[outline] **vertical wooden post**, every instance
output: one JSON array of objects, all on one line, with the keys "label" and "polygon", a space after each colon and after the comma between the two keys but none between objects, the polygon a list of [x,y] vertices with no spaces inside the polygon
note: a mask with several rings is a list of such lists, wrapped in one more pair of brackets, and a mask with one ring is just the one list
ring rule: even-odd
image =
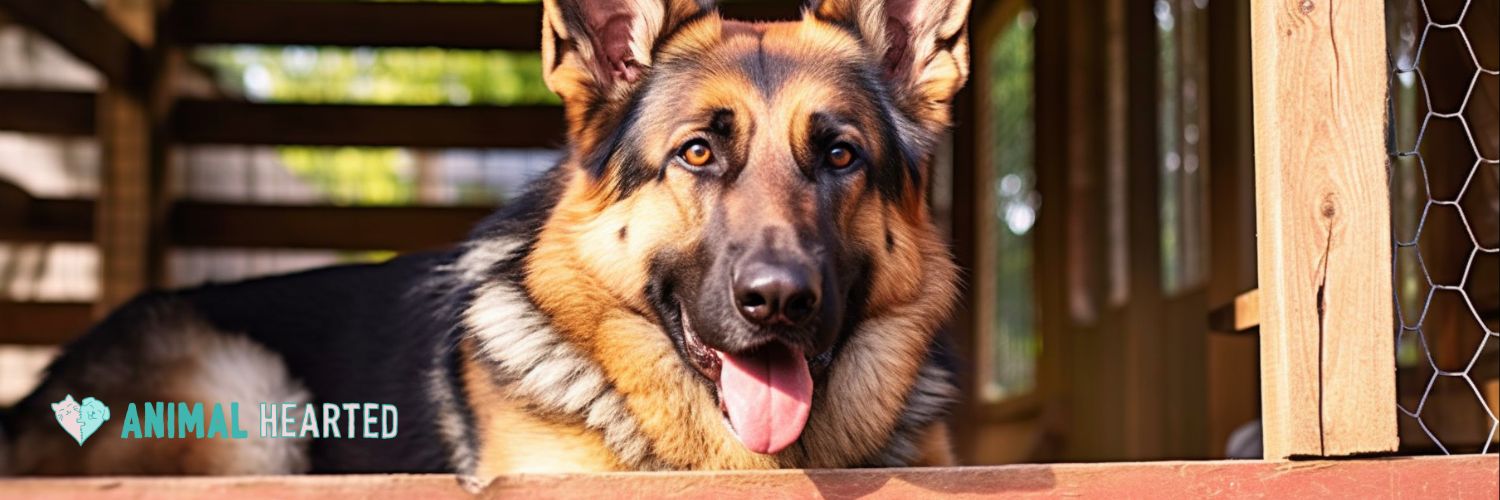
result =
[{"label": "vertical wooden post", "polygon": [[[1167,457],[1165,444],[1172,429],[1167,429],[1166,387],[1170,322],[1166,321],[1162,274],[1162,257],[1160,101],[1160,34],[1152,0],[1125,0],[1124,20],[1128,51],[1133,57],[1127,69],[1127,148],[1126,179],[1128,190],[1124,207],[1127,214],[1129,302],[1124,312],[1125,347],[1122,353],[1125,363],[1122,392],[1126,395],[1123,411],[1126,456],[1132,459],[1158,459]],[[1196,408],[1187,411],[1201,412]]]},{"label": "vertical wooden post", "polygon": [[150,160],[150,128],[143,101],[134,91],[112,84],[99,94],[97,106],[99,125],[98,131],[102,155],[100,183],[95,212],[95,240],[99,248],[100,291],[96,306],[96,315],[107,312],[148,286],[153,271],[150,267],[150,210],[153,192],[149,178]]},{"label": "vertical wooden post", "polygon": [[[975,103],[975,93],[972,85],[960,91],[953,101],[954,118],[950,213],[951,233],[956,260],[961,268],[966,270],[967,288],[972,288],[978,274],[973,272],[979,258],[981,232],[976,230],[983,220],[976,216],[977,169],[976,164],[978,144]],[[977,364],[971,364],[960,376],[959,386],[964,395],[953,415],[954,448],[961,463],[972,463],[978,444],[975,439],[980,376]],[[980,304],[974,294],[964,294],[954,317],[952,328],[957,350],[972,359],[978,359],[987,354],[976,349],[978,337],[983,330],[978,323]]]},{"label": "vertical wooden post", "polygon": [[[96,315],[101,315],[148,287],[159,284],[164,261],[163,227],[164,155],[153,133],[161,128],[153,117],[154,58],[139,52],[131,52],[137,56],[126,62],[128,71],[109,80],[99,94],[96,109],[102,158],[99,192],[96,205],[95,241],[99,249],[100,292],[95,305]],[[156,2],[144,0],[110,0],[103,6],[107,17],[138,45],[151,48],[155,42]]]},{"label": "vertical wooden post", "polygon": [[1083,340],[1075,334],[1067,310],[1066,261],[1068,215],[1060,208],[1067,205],[1066,145],[1064,138],[1067,130],[1066,95],[1064,85],[1070,64],[1042,64],[1043,61],[1065,61],[1068,2],[1039,2],[1034,5],[1036,17],[1033,33],[1033,137],[1035,165],[1055,165],[1059,168],[1036,168],[1036,189],[1047,204],[1038,212],[1033,231],[1033,267],[1031,277],[1036,305],[1035,328],[1045,348],[1038,364],[1038,389],[1046,397],[1049,404],[1042,422],[1043,441],[1062,442],[1063,448],[1052,452],[1054,457],[1077,458],[1078,449],[1085,448],[1088,413],[1074,410],[1073,401],[1081,398],[1078,394],[1091,386],[1076,387],[1074,371],[1085,368],[1085,363],[1075,363]]},{"label": "vertical wooden post", "polygon": [[[1249,7],[1246,2],[1210,2],[1209,8],[1208,103],[1210,111],[1208,173],[1209,177],[1210,265],[1207,294],[1207,304],[1236,304],[1241,293],[1256,288],[1254,183],[1249,34]],[[1256,335],[1213,335],[1207,338],[1208,430],[1211,456],[1225,457],[1227,439],[1237,427],[1260,418],[1258,339]]]},{"label": "vertical wooden post", "polygon": [[1393,451],[1397,444],[1394,378],[1390,217],[1384,137],[1387,83],[1383,2],[1359,0],[1251,0],[1251,25],[1257,198],[1258,273],[1261,290],[1261,365],[1265,458],[1274,459],[1301,456],[1342,456]]}]

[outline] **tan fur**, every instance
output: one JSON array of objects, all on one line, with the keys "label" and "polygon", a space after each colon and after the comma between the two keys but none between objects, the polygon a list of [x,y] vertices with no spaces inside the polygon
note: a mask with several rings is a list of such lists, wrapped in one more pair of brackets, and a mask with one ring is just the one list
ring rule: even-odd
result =
[{"label": "tan fur", "polygon": [[[765,468],[775,465],[769,458],[749,453],[723,429],[720,414],[707,389],[687,371],[665,335],[645,315],[644,299],[639,292],[645,284],[644,256],[667,241],[677,241],[681,226],[672,224],[693,210],[658,191],[595,211],[598,201],[588,199],[592,191],[580,175],[575,177],[528,258],[528,289],[541,292],[534,295],[539,307],[550,314],[557,328],[567,333],[603,367],[608,378],[626,398],[626,403],[644,431],[653,437],[655,453],[669,463],[685,468]],[[631,208],[647,206],[657,222],[631,219],[631,245],[600,248],[588,242],[617,241],[614,234]],[[607,255],[585,253],[592,251],[611,252]]]},{"label": "tan fur", "polygon": [[[475,366],[471,356],[466,356],[461,368],[464,387],[469,403],[482,410],[475,413],[474,432],[481,438],[476,476],[488,479],[507,473],[544,472],[561,473],[607,472],[622,469],[597,434],[579,427],[549,422],[527,412],[520,403],[506,396],[503,388],[497,386],[482,368]],[[465,352],[472,352],[471,348],[464,346]]]},{"label": "tan fur", "polygon": [[[672,166],[626,196],[615,188],[632,174],[613,162],[595,179],[578,156],[570,156],[564,188],[525,258],[524,289],[559,337],[597,365],[649,444],[654,466],[687,469],[731,469],[784,467],[841,467],[866,463],[889,446],[914,393],[935,336],[957,297],[957,271],[926,209],[925,185],[905,185],[898,200],[882,196],[866,173],[842,185],[841,204],[821,214],[795,166],[807,163],[809,151],[796,149],[811,136],[815,112],[843,117],[841,137],[864,146],[880,165],[898,152],[880,132],[891,122],[926,158],[948,120],[947,104],[967,73],[965,2],[895,0],[898,6],[927,6],[887,16],[883,0],[815,2],[815,12],[796,23],[747,24],[724,20],[711,13],[673,31],[671,26],[696,8],[689,1],[649,3],[632,22],[630,64],[674,68],[656,74],[631,111],[637,132],[629,146],[648,152],[670,152],[701,133],[708,115],[724,110],[754,126],[754,132],[727,154],[744,155],[732,189],[703,189],[701,176]],[[717,230],[741,234],[791,235],[829,219],[843,244],[871,258],[867,300],[859,328],[813,395],[813,409],[798,443],[771,457],[747,451],[726,427],[712,393],[674,349],[645,294],[655,256],[692,254],[701,244],[714,213],[728,213]],[[639,83],[600,63],[589,14],[563,15],[569,0],[548,0],[544,32],[544,66],[549,86],[564,98],[573,151],[597,150]],[[464,374],[483,439],[478,477],[517,470],[517,448],[549,447],[562,453],[560,467],[581,469],[619,467],[596,435],[584,427],[527,418],[486,377]],[[902,112],[892,116],[850,87],[849,74],[828,61],[871,66],[890,65],[894,99]],[[947,430],[940,422],[916,430],[911,447],[923,464],[951,464]],[[923,39],[892,48],[886,33],[912,34]],[[652,49],[655,35],[672,31],[671,40]],[[605,0],[597,8],[612,12],[626,4]],[[775,78],[773,93],[760,86]],[[518,437],[504,428],[525,428]]]},{"label": "tan fur", "polygon": [[[711,394],[689,371],[648,313],[644,295],[649,257],[665,249],[686,250],[699,239],[708,201],[692,189],[692,175],[678,169],[667,169],[665,182],[639,191],[622,200],[614,200],[583,175],[574,174],[528,259],[528,288],[559,329],[601,365],[653,442],[653,451],[668,464],[684,468],[832,467],[849,465],[876,451],[890,433],[935,332],[951,306],[956,272],[920,201],[887,207],[874,195],[856,196],[843,211],[848,238],[884,258],[876,259],[868,314],[859,341],[849,344],[827,386],[815,395],[815,407],[800,446],[770,458],[746,451],[725,428]],[[689,94],[688,100],[721,101],[731,94],[739,107],[766,117],[760,126],[773,127],[803,113],[801,103],[830,101],[832,96],[824,83],[812,80],[791,86],[793,97],[778,99],[779,108],[770,108],[740,92]],[[798,51],[847,36],[815,22],[768,26],[766,30],[788,38],[781,50]],[[739,211],[759,210],[760,218],[786,217],[785,201],[770,193],[748,193]],[[736,88],[731,77],[727,80],[706,86],[712,89]],[[887,228],[895,243],[890,253],[884,250]],[[795,135],[795,131],[767,133],[772,138]],[[626,242],[616,236],[622,227],[628,228]],[[818,41],[802,44],[802,35]],[[745,213],[742,219],[760,220]]]},{"label": "tan fur", "polygon": [[[897,82],[896,96],[905,108],[914,113],[921,124],[934,131],[948,123],[951,99],[963,85],[969,73],[969,56],[967,36],[967,13],[970,2],[966,0],[947,2],[912,0],[818,0],[813,12],[817,18],[850,26],[856,29],[872,51],[881,55],[891,48],[890,37],[904,35],[912,43],[904,48],[904,57],[893,61],[887,57],[885,62],[894,72],[893,81]],[[949,40],[954,42],[947,44],[940,43]]]},{"label": "tan fur", "polygon": [[[816,395],[815,407],[802,439],[806,456],[789,449],[774,460],[746,451],[724,427],[710,393],[684,365],[659,327],[644,315],[644,298],[638,295],[647,277],[635,254],[654,246],[636,241],[602,261],[618,265],[605,274],[594,271],[600,260],[579,255],[593,247],[589,242],[612,241],[616,219],[628,202],[593,213],[587,208],[595,205],[582,196],[589,191],[579,177],[571,185],[528,259],[528,285],[543,310],[603,367],[654,444],[655,453],[677,467],[714,469],[786,467],[831,467],[847,465],[875,451],[890,432],[930,342],[951,305],[957,273],[933,227],[895,229],[899,257],[875,268],[875,290],[892,290],[871,298],[871,310],[859,337],[870,341],[850,343],[842,357],[841,370],[832,373],[827,388]],[[672,204],[657,199],[656,209],[639,213],[637,219],[673,220]],[[679,241],[680,231],[661,229],[667,238],[656,243]],[[614,289],[610,284],[634,285]],[[651,197],[642,192],[642,204]]]}]

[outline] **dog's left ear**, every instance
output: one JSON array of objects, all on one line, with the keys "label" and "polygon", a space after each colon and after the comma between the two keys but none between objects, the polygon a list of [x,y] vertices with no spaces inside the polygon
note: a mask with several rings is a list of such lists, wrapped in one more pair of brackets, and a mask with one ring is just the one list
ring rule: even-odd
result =
[{"label": "dog's left ear", "polygon": [[661,37],[669,33],[679,24],[712,8],[712,0],[545,0],[542,39],[543,76],[546,84],[570,106],[579,105],[588,106],[624,97],[651,64],[653,49]]},{"label": "dog's left ear", "polygon": [[810,0],[809,10],[817,19],[842,25],[855,31],[874,54],[880,57],[887,75],[891,80],[900,107],[930,130],[946,127],[949,119],[949,104],[956,93],[962,88],[969,72],[967,25],[970,0]]}]

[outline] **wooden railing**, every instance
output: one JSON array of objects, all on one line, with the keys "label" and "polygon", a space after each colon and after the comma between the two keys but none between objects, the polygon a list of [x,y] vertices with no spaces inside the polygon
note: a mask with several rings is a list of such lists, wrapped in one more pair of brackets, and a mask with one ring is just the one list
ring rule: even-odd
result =
[{"label": "wooden railing", "polygon": [[[1045,465],[912,469],[799,470],[668,473],[624,473],[573,475],[518,475],[499,478],[479,494],[478,498],[704,498],[729,499],[798,498],[879,498],[902,499],[959,498],[1346,498],[1379,499],[1389,498],[1496,499],[1497,458],[1491,455],[1292,463],[1256,461],[1220,461]],[[358,498],[475,498],[460,488],[453,477],[438,475],[388,475],[380,476],[324,476],[162,479],[142,478],[36,479],[0,480],[0,497],[37,499],[66,498],[278,498],[301,499]]]}]

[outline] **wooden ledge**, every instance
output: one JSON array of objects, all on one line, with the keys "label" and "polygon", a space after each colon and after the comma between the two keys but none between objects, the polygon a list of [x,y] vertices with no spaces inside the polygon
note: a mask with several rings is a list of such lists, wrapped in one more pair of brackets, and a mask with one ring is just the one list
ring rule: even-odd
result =
[{"label": "wooden ledge", "polygon": [[[803,470],[743,472],[629,473],[566,475],[519,475],[502,478],[483,492],[481,497],[612,498],[834,498],[864,497],[889,498],[979,497],[1196,498],[1209,496],[1295,498],[1394,498],[1495,499],[1500,465],[1496,455],[1289,462],[1267,461],[1190,461],[1139,463],[1031,465],[918,469]],[[39,499],[96,498],[271,498],[325,500],[333,498],[469,498],[450,475],[373,475],[217,478],[166,478],[0,479],[0,497]]]},{"label": "wooden ledge", "polygon": [[1232,302],[1217,307],[1210,311],[1209,326],[1211,331],[1223,333],[1257,334],[1261,322],[1259,289],[1253,289],[1236,296]]}]

